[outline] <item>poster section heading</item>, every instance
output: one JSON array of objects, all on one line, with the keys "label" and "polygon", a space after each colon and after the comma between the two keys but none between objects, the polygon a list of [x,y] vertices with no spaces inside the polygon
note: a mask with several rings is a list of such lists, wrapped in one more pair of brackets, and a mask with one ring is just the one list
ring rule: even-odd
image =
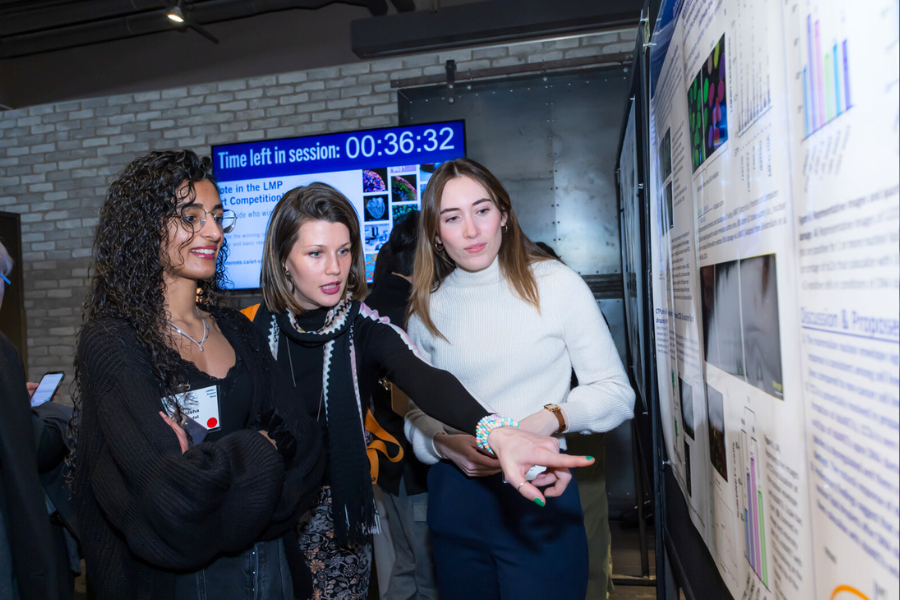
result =
[{"label": "poster section heading", "polygon": [[432,124],[389,128],[314,136],[214,146],[212,152],[215,172],[218,183],[290,176],[317,173],[368,169],[392,166],[402,163],[439,163],[465,155],[465,137],[464,120]]}]

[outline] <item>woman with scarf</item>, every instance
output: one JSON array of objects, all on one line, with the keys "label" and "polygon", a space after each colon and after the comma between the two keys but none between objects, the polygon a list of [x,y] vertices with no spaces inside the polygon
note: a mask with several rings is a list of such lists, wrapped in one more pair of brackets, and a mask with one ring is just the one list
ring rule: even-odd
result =
[{"label": "woman with scarf", "polygon": [[300,525],[300,544],[311,569],[316,598],[366,598],[371,564],[371,535],[377,526],[365,426],[367,406],[375,385],[384,376],[408,394],[426,413],[461,430],[474,434],[479,423],[493,430],[484,432],[484,440],[500,459],[482,456],[483,463],[504,470],[509,481],[528,499],[542,505],[545,496],[524,479],[526,471],[535,464],[547,465],[561,477],[547,476],[545,495],[560,495],[568,482],[567,468],[592,464],[585,458],[560,455],[556,440],[502,424],[468,393],[455,377],[424,362],[404,332],[361,302],[366,293],[365,271],[358,217],[350,202],[337,190],[325,184],[315,183],[289,191],[273,210],[265,243],[261,279],[264,306],[244,311],[268,340],[269,348],[293,389],[297,400],[320,425],[328,454],[327,478],[309,519]]}]

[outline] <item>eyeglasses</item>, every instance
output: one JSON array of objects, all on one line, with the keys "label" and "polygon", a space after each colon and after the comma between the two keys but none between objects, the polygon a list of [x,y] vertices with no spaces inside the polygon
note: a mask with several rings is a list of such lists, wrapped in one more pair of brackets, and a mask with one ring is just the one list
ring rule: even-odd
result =
[{"label": "eyeglasses", "polygon": [[179,214],[180,219],[186,230],[192,231],[196,233],[202,230],[206,222],[207,215],[211,215],[216,226],[224,233],[229,233],[234,229],[237,217],[235,212],[231,210],[213,209],[211,212],[198,205],[189,205],[180,209]]},{"label": "eyeglasses", "polygon": [[11,285],[11,282],[5,274],[0,273],[0,279],[2,279],[6,284],[7,285]]}]

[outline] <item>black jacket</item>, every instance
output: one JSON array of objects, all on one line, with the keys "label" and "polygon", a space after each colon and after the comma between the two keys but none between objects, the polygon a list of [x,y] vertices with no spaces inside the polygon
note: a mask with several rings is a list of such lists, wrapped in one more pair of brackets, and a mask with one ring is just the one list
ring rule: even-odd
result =
[{"label": "black jacket", "polygon": [[148,351],[142,346],[134,329],[124,321],[106,318],[88,322],[82,330],[77,353],[82,404],[77,442],[74,488],[88,579],[99,599],[167,599],[173,597],[175,573],[199,570],[221,555],[242,552],[256,541],[276,539],[292,529],[302,512],[311,506],[324,468],[319,437],[314,423],[294,408],[284,395],[274,394],[275,376],[270,354],[248,321],[236,311],[221,308],[211,311],[220,329],[249,369],[254,389],[247,426],[262,412],[274,406],[289,424],[297,443],[296,455],[287,467],[273,445],[252,428],[231,433],[214,442],[201,442],[182,454],[176,437],[158,413],[162,408],[159,383],[153,373]]},{"label": "black jacket", "polygon": [[22,600],[46,600],[60,598],[61,592],[56,555],[50,550],[53,546],[50,522],[38,473],[38,463],[31,421],[31,410],[26,385],[26,376],[21,358],[9,340],[0,332],[0,424],[0,506],[6,527],[8,539],[0,542],[9,544],[12,557],[12,566]]},{"label": "black jacket", "polygon": [[[404,419],[392,410],[390,392],[381,386],[376,386],[373,392],[373,412],[378,423],[389,433],[397,439],[404,452],[404,459],[397,463],[390,462],[383,454],[379,453],[379,475],[378,484],[385,492],[398,496],[401,476],[408,495],[420,494],[427,491],[427,475],[429,467],[416,458],[411,445],[405,437],[404,428]],[[404,328],[406,311],[411,291],[411,284],[403,278],[393,274],[385,274],[378,282],[377,287],[366,297],[366,304],[383,316],[388,317],[392,324]]]}]

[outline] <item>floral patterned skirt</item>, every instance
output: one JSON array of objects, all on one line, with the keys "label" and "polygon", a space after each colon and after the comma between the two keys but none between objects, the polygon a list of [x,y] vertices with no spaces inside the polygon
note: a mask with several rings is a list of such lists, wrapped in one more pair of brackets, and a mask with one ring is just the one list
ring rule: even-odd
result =
[{"label": "floral patterned skirt", "polygon": [[299,544],[312,573],[314,600],[366,600],[369,585],[372,563],[372,539],[370,535],[366,543],[338,547],[334,537],[334,525],[332,513],[332,498],[330,486],[323,486],[319,491],[317,504],[298,525]]}]

